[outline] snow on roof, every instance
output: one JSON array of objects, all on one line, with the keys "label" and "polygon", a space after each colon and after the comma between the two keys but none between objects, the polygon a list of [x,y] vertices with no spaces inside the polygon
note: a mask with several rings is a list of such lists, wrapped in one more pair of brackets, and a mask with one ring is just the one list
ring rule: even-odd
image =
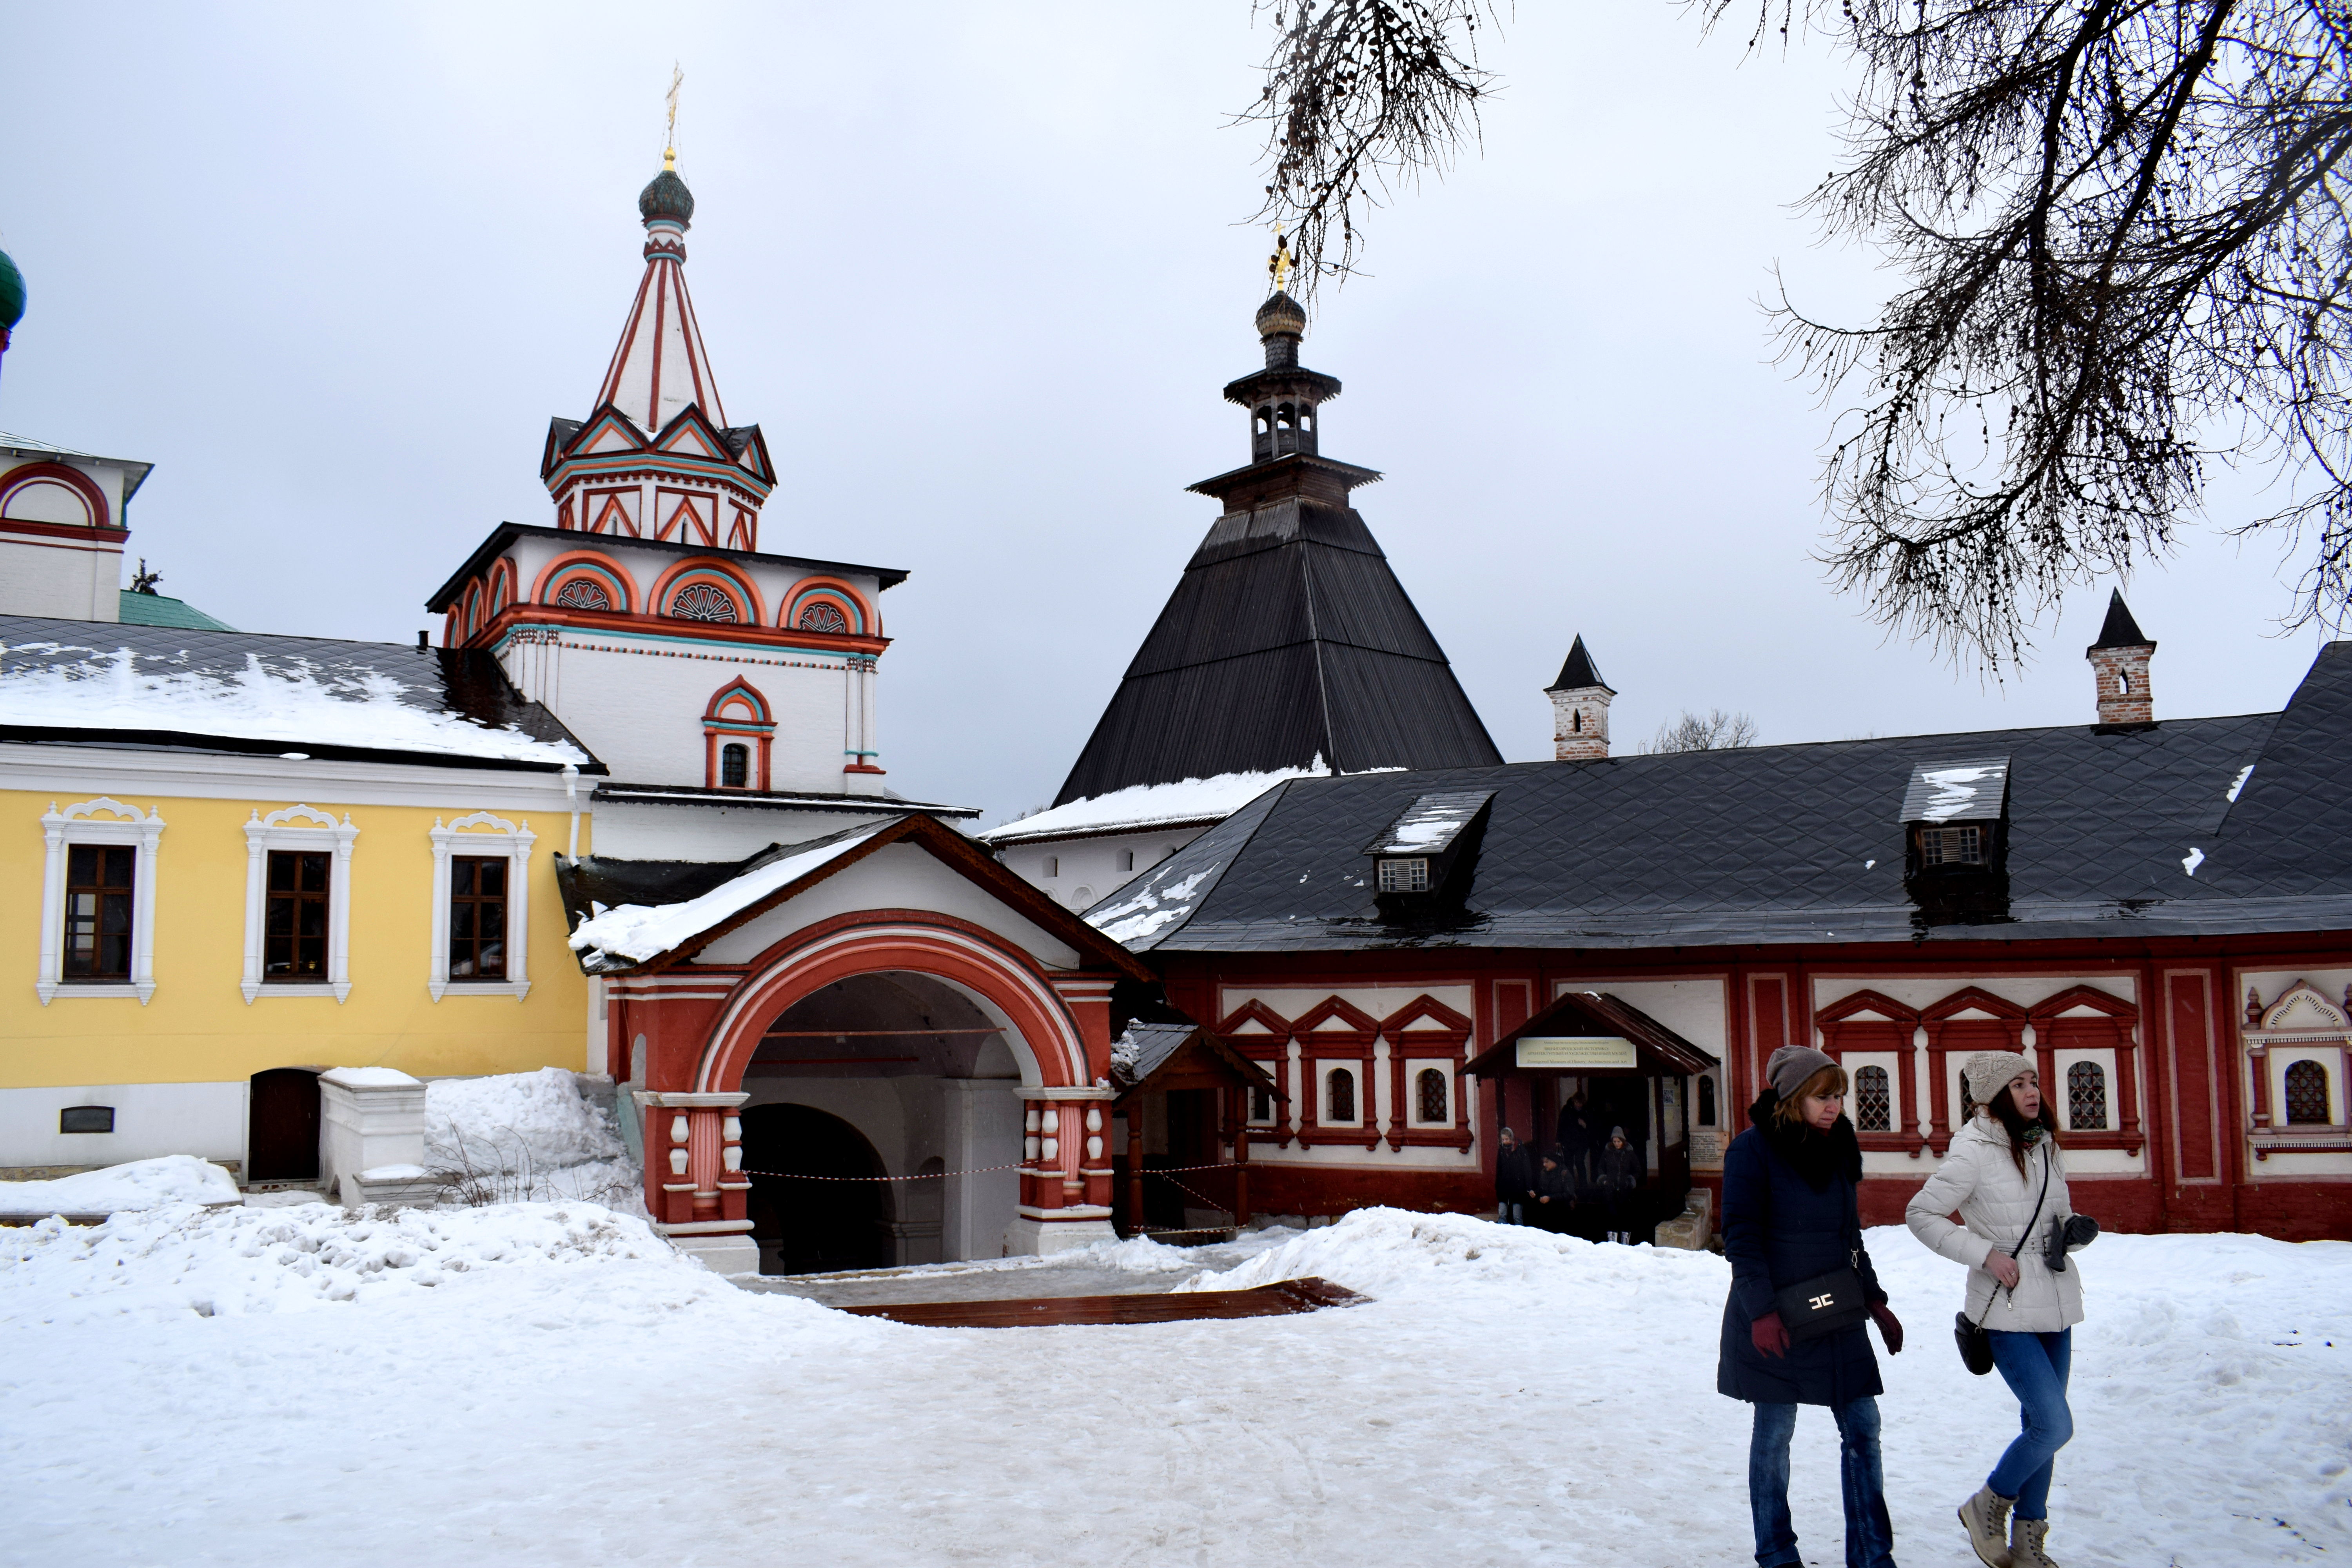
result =
[{"label": "snow on roof", "polygon": [[893,818],[801,847],[743,873],[695,898],[675,904],[595,906],[595,912],[574,930],[568,942],[593,972],[643,962],[671,951],[782,888],[858,847],[900,819]]},{"label": "snow on roof", "polygon": [[1494,790],[1463,790],[1434,793],[1419,796],[1365,852],[1374,856],[1412,856],[1441,855],[1494,796]]},{"label": "snow on roof", "polygon": [[1908,783],[1898,820],[1906,823],[1997,819],[2002,815],[2010,758],[1999,757],[1918,764]]},{"label": "snow on roof", "polygon": [[[0,724],[103,732],[160,731],[285,744],[289,750],[338,747],[559,765],[594,762],[547,719],[548,737],[529,733],[517,721],[495,724],[467,713],[437,651],[386,645],[8,616],[0,620]],[[547,718],[502,690],[499,717]],[[67,624],[73,640],[58,640]]]},{"label": "snow on roof", "polygon": [[1242,772],[1163,784],[1136,785],[1057,806],[976,835],[980,840],[995,847],[1042,839],[1214,822],[1225,818],[1276,784],[1296,778],[1329,776],[1330,771],[1319,755],[1309,765],[1263,772]]}]

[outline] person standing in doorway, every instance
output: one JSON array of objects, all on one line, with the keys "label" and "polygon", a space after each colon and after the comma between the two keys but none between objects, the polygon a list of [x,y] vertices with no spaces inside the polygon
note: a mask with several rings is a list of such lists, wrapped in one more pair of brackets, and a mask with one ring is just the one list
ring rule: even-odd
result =
[{"label": "person standing in doorway", "polygon": [[1580,1193],[1591,1184],[1593,1173],[1591,1167],[1593,1135],[1584,1093],[1579,1089],[1561,1107],[1558,1119],[1557,1142],[1562,1152],[1564,1164]]},{"label": "person standing in doorway", "polygon": [[1758,1563],[1765,1568],[1801,1563],[1789,1510],[1790,1447],[1799,1405],[1828,1405],[1840,1433],[1845,1557],[1849,1568],[1894,1568],[1891,1521],[1884,1495],[1876,1403],[1883,1385],[1866,1331],[1859,1322],[1797,1342],[1778,1310],[1778,1291],[1851,1268],[1890,1353],[1900,1353],[1904,1334],[1878,1282],[1859,1228],[1857,1194],[1863,1167],[1858,1138],[1843,1110],[1846,1075],[1828,1055],[1803,1046],[1775,1050],[1767,1066],[1768,1085],[1749,1110],[1750,1125],[1729,1144],[1725,1158],[1723,1237],[1733,1278],[1723,1317],[1717,1391],[1754,1405],[1748,1480]]},{"label": "person standing in doorway", "polygon": [[1513,1129],[1506,1125],[1499,1130],[1496,1173],[1496,1218],[1500,1224],[1528,1224],[1527,1205],[1534,1199],[1535,1172],[1528,1152],[1517,1143]]},{"label": "person standing in doorway", "polygon": [[1560,1152],[1557,1147],[1545,1151],[1537,1180],[1538,1224],[1545,1229],[1556,1234],[1567,1234],[1571,1227],[1576,1194],[1576,1184],[1570,1173],[1565,1167]]},{"label": "person standing in doorway", "polygon": [[1630,1218],[1634,1194],[1639,1191],[1645,1174],[1643,1154],[1629,1143],[1623,1127],[1613,1127],[1598,1157],[1597,1183],[1606,1204],[1609,1242],[1631,1245],[1633,1241]]},{"label": "person standing in doorway", "polygon": [[1969,1267],[1966,1317],[1988,1331],[1993,1363],[2021,1404],[2021,1427],[1977,1493],[1959,1507],[1959,1517],[1979,1558],[1990,1568],[2055,1568],[2043,1552],[2054,1457],[2074,1433],[2068,1400],[2072,1327],[2084,1317],[2079,1272],[2064,1264],[2069,1245],[2079,1245],[2054,1125],[2042,1100],[2037,1070],[2027,1057],[2006,1051],[1971,1055],[1961,1069],[1976,1112],[1954,1137],[1946,1158],[1906,1208],[1913,1234],[1936,1253]]}]

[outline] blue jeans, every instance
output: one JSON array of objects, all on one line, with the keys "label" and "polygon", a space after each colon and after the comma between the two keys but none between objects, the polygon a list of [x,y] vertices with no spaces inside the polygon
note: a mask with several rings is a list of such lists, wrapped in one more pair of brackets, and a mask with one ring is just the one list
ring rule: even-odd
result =
[{"label": "blue jeans", "polygon": [[1523,1211],[1524,1205],[1521,1202],[1498,1202],[1497,1222],[1515,1226],[1524,1224]]},{"label": "blue jeans", "polygon": [[2046,1520],[2055,1454],[2073,1436],[2073,1422],[2066,1397],[2071,1359],[2071,1329],[2053,1333],[1991,1331],[1989,1336],[1995,1365],[2021,1403],[2021,1434],[2009,1447],[1986,1480],[1996,1496],[2016,1499],[2016,1517],[2030,1520]]},{"label": "blue jeans", "polygon": [[[1894,1568],[1891,1521],[1885,1500],[1879,1444],[1880,1420],[1874,1397],[1863,1397],[1832,1408],[1840,1435],[1842,1491],[1843,1496],[1845,1559],[1848,1568]],[[1790,1449],[1799,1407],[1796,1404],[1756,1403],[1748,1476],[1759,1564],[1763,1568],[1801,1563],[1789,1510]]]}]

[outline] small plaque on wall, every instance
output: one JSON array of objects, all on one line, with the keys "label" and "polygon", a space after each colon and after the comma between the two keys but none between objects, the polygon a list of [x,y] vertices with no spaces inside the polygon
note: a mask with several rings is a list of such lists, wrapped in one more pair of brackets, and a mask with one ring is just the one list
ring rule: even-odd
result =
[{"label": "small plaque on wall", "polygon": [[1606,1037],[1523,1037],[1516,1042],[1516,1063],[1522,1068],[1631,1068],[1636,1065],[1635,1047],[1628,1038]]}]

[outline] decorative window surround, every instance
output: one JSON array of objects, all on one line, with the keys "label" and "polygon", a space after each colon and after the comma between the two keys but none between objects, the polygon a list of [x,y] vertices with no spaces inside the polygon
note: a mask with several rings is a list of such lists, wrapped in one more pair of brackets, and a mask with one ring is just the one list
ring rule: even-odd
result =
[{"label": "decorative window surround", "polygon": [[[443,826],[438,816],[431,832],[434,862],[428,991],[436,1004],[449,992],[471,995],[527,997],[531,984],[528,976],[529,864],[535,838],[526,821],[520,826],[486,811],[476,811]],[[507,897],[506,978],[499,981],[451,980],[447,972],[453,853],[495,857],[503,855],[510,860]]]},{"label": "decorative window surround", "polygon": [[[165,825],[157,814],[101,797],[58,808],[55,801],[43,818],[45,850],[37,996],[44,1006],[56,998],[135,998],[145,1006],[155,990],[152,969],[154,891],[158,841]],[[79,844],[132,845],[135,848],[131,977],[129,982],[68,983],[63,979],[63,933],[68,846]],[[110,813],[114,820],[94,820],[93,812]]]},{"label": "decorative window surround", "polygon": [[[350,875],[352,844],[359,832],[347,815],[339,826],[331,816],[299,803],[262,816],[256,807],[245,827],[248,848],[242,994],[248,1005],[258,996],[332,996],[341,1005],[351,989],[348,971]],[[263,978],[268,855],[273,850],[333,853],[329,895],[328,982],[267,984]]]}]

